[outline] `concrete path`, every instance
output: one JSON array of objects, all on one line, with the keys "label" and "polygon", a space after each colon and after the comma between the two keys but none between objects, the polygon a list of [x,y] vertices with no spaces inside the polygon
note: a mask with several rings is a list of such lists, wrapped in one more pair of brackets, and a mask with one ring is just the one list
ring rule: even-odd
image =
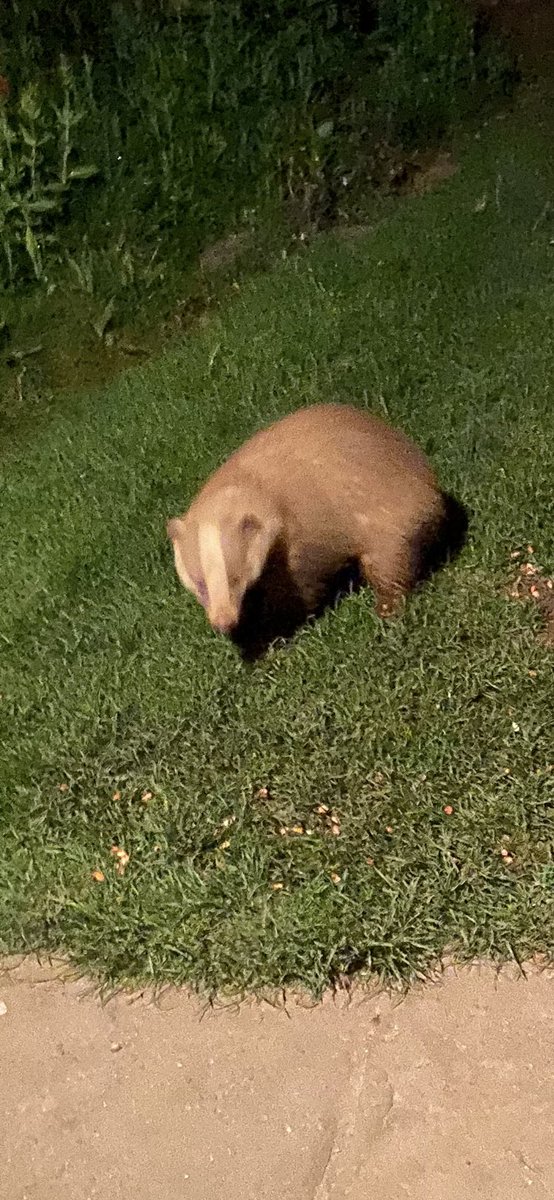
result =
[{"label": "concrete path", "polygon": [[198,1001],[171,991],[157,1004],[120,995],[103,1006],[83,982],[62,982],[61,969],[28,963],[5,968],[0,977],[0,1195],[3,1200],[256,1200],[494,1200],[554,1197],[554,971],[530,971],[527,981],[508,971],[497,978],[489,966],[446,972],[441,982],[414,989],[400,1004],[383,995],[326,1001],[315,1008],[290,1003],[286,1011],[263,1004],[203,1012]]}]

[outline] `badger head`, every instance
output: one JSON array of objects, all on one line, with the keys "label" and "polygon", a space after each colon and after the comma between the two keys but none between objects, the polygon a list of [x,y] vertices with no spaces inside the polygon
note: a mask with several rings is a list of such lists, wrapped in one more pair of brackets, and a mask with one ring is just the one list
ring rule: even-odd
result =
[{"label": "badger head", "polygon": [[212,629],[228,635],[238,625],[244,594],[260,577],[271,551],[283,529],[283,520],[272,500],[250,485],[225,487],[205,497],[202,504],[195,504],[184,517],[168,520],[167,532],[173,546],[176,571],[183,585],[192,592],[205,610]]}]

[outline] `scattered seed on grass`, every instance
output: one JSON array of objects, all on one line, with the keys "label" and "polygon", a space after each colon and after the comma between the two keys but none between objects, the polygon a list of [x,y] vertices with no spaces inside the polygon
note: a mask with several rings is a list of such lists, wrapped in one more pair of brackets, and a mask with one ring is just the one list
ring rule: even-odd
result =
[{"label": "scattered seed on grass", "polygon": [[388,834],[392,834],[393,832],[393,827],[389,825],[388,824],[385,828],[385,830]]},{"label": "scattered seed on grass", "polygon": [[276,881],[278,882],[272,882],[270,886],[273,891],[277,891],[282,890],[284,886],[283,882]]},{"label": "scattered seed on grass", "polygon": [[254,800],[265,800],[269,798],[269,788],[266,786],[261,786],[254,794]]},{"label": "scattered seed on grass", "polygon": [[123,849],[116,846],[111,846],[110,854],[116,859],[116,871],[118,875],[123,876],[124,874],[130,859],[130,855]]},{"label": "scattered seed on grass", "polygon": [[454,810],[452,805],[445,805],[443,808],[443,812],[448,816],[452,815]]},{"label": "scattered seed on grass", "polygon": [[141,801],[146,804],[153,798],[153,793],[149,790],[145,790],[141,796]]},{"label": "scattered seed on grass", "polygon": [[231,844],[230,840],[225,840],[219,844],[218,849],[219,851],[223,851],[228,849],[229,848]]},{"label": "scattered seed on grass", "polygon": [[341,832],[341,825],[339,815],[327,805],[323,804],[318,804],[314,811],[319,815],[325,817],[325,823],[332,836],[340,836]]},{"label": "scattered seed on grass", "polygon": [[68,790],[68,785],[67,783],[63,783],[59,785],[59,791],[63,793],[67,792]]},{"label": "scattered seed on grass", "polygon": [[113,801],[118,802],[121,800],[121,794],[118,790],[113,793],[113,798],[112,796]]},{"label": "scattered seed on grass", "polygon": [[99,869],[92,870],[91,876],[94,881],[98,883],[102,883],[105,882],[105,875],[103,871]]},{"label": "scattered seed on grass", "polygon": [[331,872],[330,877],[332,882],[336,885],[337,885],[342,882],[342,878],[341,875],[336,872]]}]

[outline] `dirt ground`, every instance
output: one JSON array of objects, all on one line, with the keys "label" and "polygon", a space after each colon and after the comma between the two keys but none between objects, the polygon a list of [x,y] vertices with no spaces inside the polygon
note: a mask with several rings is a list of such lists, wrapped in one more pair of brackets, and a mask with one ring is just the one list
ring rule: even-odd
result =
[{"label": "dirt ground", "polygon": [[6,963],[0,975],[0,1120],[2,1153],[0,1196],[10,1200],[89,1200],[101,1196],[129,1200],[389,1200],[499,1200],[554,1196],[554,970],[529,970],[527,978],[508,970],[497,976],[490,966],[446,970],[439,983],[415,988],[402,1002],[382,995],[329,998],[315,1008],[290,1001],[286,1009],[255,1003],[205,1011],[198,1000],[170,990],[157,1002],[121,994],[103,1005],[86,982],[65,980],[63,967]]}]

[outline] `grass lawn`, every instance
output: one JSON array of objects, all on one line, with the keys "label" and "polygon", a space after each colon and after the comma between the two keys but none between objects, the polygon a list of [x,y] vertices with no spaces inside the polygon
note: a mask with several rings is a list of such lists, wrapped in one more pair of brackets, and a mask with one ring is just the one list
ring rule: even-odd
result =
[{"label": "grass lawn", "polygon": [[[539,612],[506,596],[515,550],[532,542],[536,562],[547,575],[554,571],[554,175],[548,110],[545,130],[525,106],[462,145],[460,172],[434,193],[398,203],[379,225],[352,239],[326,236],[304,253],[247,282],[219,318],[148,366],[134,369],[102,392],[65,399],[33,433],[28,423],[2,449],[0,942],[2,951],[61,950],[105,982],[175,981],[215,990],[302,984],[317,992],[339,974],[366,966],[390,981],[423,971],[442,951],[524,958],[554,945],[554,657],[538,640]],[[462,558],[414,600],[401,620],[383,625],[373,613],[370,593],[354,596],[255,666],[243,666],[231,645],[211,634],[200,609],[177,583],[164,530],[165,517],[182,510],[208,471],[257,426],[298,405],[329,399],[355,400],[387,414],[425,446],[445,483],[473,508],[472,536]],[[113,845],[131,856],[118,874]],[[334,836],[321,805],[332,810],[341,836]]]}]

